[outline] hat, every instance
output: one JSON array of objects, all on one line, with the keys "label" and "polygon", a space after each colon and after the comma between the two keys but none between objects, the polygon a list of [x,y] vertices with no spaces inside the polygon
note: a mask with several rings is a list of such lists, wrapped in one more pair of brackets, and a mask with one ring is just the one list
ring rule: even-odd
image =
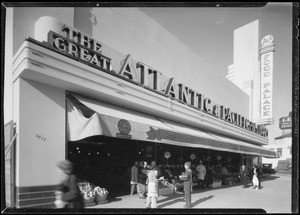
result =
[{"label": "hat", "polygon": [[64,171],[66,174],[71,174],[73,165],[70,161],[66,160],[62,160],[64,161],[61,161],[57,163],[57,167]]}]

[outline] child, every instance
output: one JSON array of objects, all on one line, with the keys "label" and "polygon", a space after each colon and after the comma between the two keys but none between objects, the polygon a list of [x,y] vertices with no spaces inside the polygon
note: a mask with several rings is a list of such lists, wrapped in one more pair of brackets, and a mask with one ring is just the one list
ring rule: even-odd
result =
[{"label": "child", "polygon": [[148,184],[148,193],[146,203],[146,208],[150,208],[150,204],[151,204],[151,208],[157,208],[157,204],[158,190],[158,181],[163,180],[163,177],[162,177],[158,179],[156,178],[158,174],[158,171],[155,167],[154,169],[149,171],[147,180]]}]

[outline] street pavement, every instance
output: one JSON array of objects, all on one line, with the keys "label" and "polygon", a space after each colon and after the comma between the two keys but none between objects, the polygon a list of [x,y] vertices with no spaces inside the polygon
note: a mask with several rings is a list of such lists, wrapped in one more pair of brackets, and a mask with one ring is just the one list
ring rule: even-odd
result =
[{"label": "street pavement", "polygon": [[[240,184],[197,191],[197,190],[192,193],[192,206],[191,211],[199,209],[262,209],[268,213],[291,213],[291,200],[292,196],[291,191],[291,174],[278,174],[266,176],[262,179],[262,189],[257,190],[250,186],[244,189]],[[145,208],[145,199],[139,199],[137,195],[129,196],[124,196],[118,197],[113,201],[103,204],[88,207],[88,209],[96,209],[100,211],[105,208],[112,209],[130,209]],[[165,196],[159,196],[158,198],[157,205],[160,210],[167,209],[183,209],[185,202],[183,193],[175,193]]]}]

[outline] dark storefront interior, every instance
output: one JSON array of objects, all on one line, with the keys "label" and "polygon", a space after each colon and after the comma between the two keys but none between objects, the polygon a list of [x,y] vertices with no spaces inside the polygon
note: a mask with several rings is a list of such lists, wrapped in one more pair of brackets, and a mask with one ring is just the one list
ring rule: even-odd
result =
[{"label": "dark storefront interior", "polygon": [[[135,160],[142,161],[146,161],[149,165],[154,159],[161,169],[163,174],[166,169],[171,170],[172,175],[177,176],[181,174],[184,170],[183,162],[190,161],[192,164],[193,173],[195,173],[195,167],[199,164],[199,160],[203,160],[206,167],[209,165],[215,167],[215,170],[219,170],[224,164],[230,173],[238,173],[242,161],[240,154],[222,151],[218,151],[200,148],[195,148],[178,146],[167,144],[116,138],[101,136],[94,136],[81,140],[68,143],[68,159],[74,163],[74,171],[80,181],[86,181],[98,186],[106,188],[109,192],[109,198],[130,194],[130,170]],[[193,174],[195,178],[197,175]]]}]

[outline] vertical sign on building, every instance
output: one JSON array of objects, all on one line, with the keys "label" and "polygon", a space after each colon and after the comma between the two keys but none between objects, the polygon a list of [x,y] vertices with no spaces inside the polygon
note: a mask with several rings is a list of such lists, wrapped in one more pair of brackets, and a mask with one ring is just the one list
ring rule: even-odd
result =
[{"label": "vertical sign on building", "polygon": [[261,41],[260,57],[260,61],[261,69],[260,67],[261,75],[260,101],[261,103],[260,114],[260,118],[262,121],[272,119],[273,117],[272,109],[273,99],[273,53],[275,50],[275,46],[273,42],[273,35],[269,35],[264,37]]}]

